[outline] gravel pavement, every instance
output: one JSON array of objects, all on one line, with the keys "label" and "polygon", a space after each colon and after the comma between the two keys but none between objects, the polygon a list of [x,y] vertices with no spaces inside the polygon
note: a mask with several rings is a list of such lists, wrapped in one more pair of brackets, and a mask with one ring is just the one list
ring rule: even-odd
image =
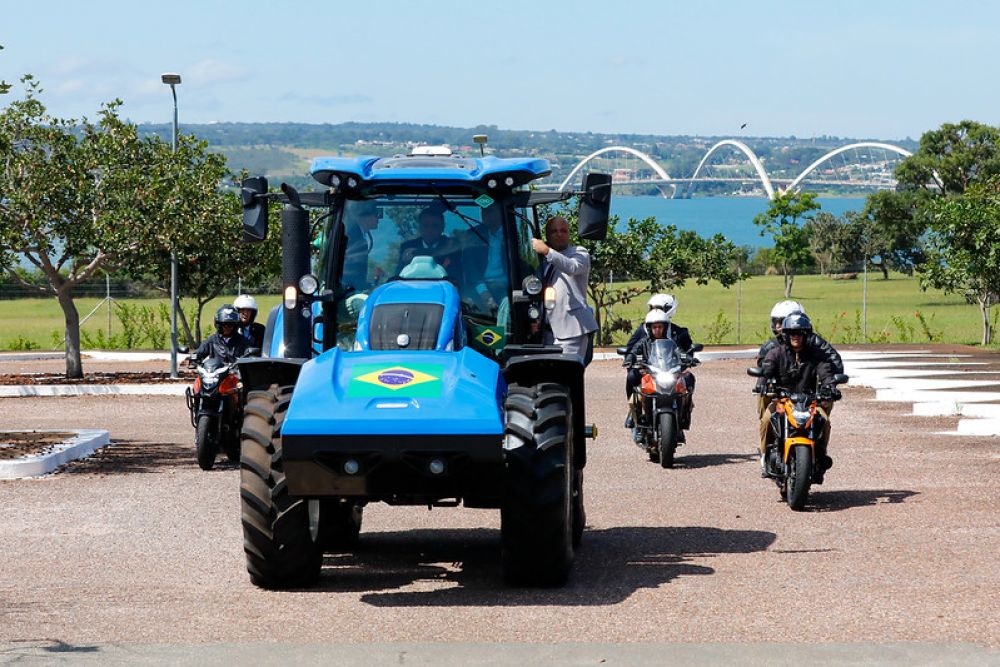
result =
[{"label": "gravel pavement", "polygon": [[[127,662],[144,646],[150,661],[186,662],[211,655],[233,662],[250,646],[279,644],[303,649],[302,660],[332,644],[354,644],[365,657],[349,664],[382,663],[409,645],[412,664],[436,646],[482,646],[483,665],[526,661],[515,651],[500,659],[489,647],[587,643],[575,664],[595,664],[601,655],[619,664],[654,664],[669,655],[682,664],[734,659],[753,664],[795,662],[803,644],[823,644],[811,661],[926,663],[1000,663],[1000,438],[936,435],[955,428],[956,418],[910,416],[910,405],[873,402],[873,391],[850,387],[833,415],[832,468],[824,485],[814,487],[808,512],[795,513],[781,502],[774,484],[760,478],[754,455],[757,425],[746,360],[711,361],[699,367],[694,426],[673,470],[663,470],[625,437],[622,369],[616,361],[597,361],[589,368],[589,420],[599,426],[600,438],[591,445],[585,485],[588,527],[568,586],[556,590],[510,589],[500,582],[498,511],[367,506],[359,551],[351,556],[328,556],[319,585],[307,591],[269,592],[253,588],[245,571],[239,515],[238,468],[224,462],[209,473],[197,469],[184,397],[0,398],[1,428],[107,428],[115,444],[46,478],[0,482],[0,659],[88,657],[75,649],[103,647],[104,656]],[[265,662],[282,660],[272,648],[257,655]]]}]

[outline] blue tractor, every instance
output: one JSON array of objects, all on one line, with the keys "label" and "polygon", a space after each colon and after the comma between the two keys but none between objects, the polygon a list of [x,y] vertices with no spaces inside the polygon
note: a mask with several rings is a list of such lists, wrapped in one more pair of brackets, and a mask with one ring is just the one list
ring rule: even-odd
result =
[{"label": "blue tractor", "polygon": [[579,236],[601,241],[607,232],[611,178],[604,174],[588,174],[578,193],[531,191],[528,184],[551,173],[547,160],[458,157],[443,149],[424,148],[404,157],[316,158],[310,172],[326,190],[300,193],[283,183],[281,193],[270,193],[265,178],[246,178],[241,191],[246,240],[266,238],[270,201],[282,202],[283,302],[269,315],[264,357],[240,362],[246,401],[241,437],[241,508],[247,566],[253,584],[267,588],[307,587],[318,579],[324,551],[349,551],[357,540],[366,503],[493,508],[501,510],[502,569],[505,580],[516,585],[560,585],[566,580],[584,529],[583,484],[587,437],[594,435],[584,416],[584,361],[543,342],[547,309],[555,299],[530,240],[541,235],[538,207],[579,196]]}]

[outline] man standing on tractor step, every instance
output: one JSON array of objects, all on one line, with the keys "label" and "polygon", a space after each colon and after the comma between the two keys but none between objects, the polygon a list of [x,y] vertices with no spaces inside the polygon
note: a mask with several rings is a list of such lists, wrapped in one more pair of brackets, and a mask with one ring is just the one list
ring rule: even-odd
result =
[{"label": "man standing on tractor step", "polygon": [[593,358],[592,334],[597,330],[597,322],[586,300],[586,293],[590,269],[590,259],[588,251],[581,246],[570,245],[570,234],[568,222],[561,216],[552,216],[545,224],[546,241],[532,239],[533,250],[543,257],[543,282],[546,287],[555,287],[555,302],[551,309],[547,308],[546,328],[544,332],[544,341],[549,344],[553,343],[560,346],[565,354],[577,356],[587,366]]}]

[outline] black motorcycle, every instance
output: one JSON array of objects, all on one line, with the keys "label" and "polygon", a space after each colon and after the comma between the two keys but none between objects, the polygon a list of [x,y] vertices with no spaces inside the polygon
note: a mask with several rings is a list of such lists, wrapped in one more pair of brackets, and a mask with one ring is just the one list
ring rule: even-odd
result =
[{"label": "black motorcycle", "polygon": [[[191,422],[195,430],[196,455],[199,466],[204,470],[212,469],[220,449],[225,452],[229,461],[237,463],[240,459],[240,431],[242,423],[242,408],[240,376],[236,363],[225,363],[213,358],[208,358],[201,364],[196,365],[197,376],[192,386],[186,389],[187,406],[191,414]],[[188,363],[196,363],[192,357]]]},{"label": "black motorcycle", "polygon": [[[651,461],[658,461],[663,468],[673,468],[675,452],[683,437],[680,417],[687,410],[691,399],[684,376],[691,368],[701,363],[692,354],[703,349],[701,344],[694,345],[690,354],[682,353],[671,338],[653,340],[648,360],[636,362],[627,367],[640,370],[642,374],[641,381],[634,389],[630,404],[634,424],[633,437],[635,443],[646,451]],[[618,348],[618,353],[624,355],[626,348]]]}]

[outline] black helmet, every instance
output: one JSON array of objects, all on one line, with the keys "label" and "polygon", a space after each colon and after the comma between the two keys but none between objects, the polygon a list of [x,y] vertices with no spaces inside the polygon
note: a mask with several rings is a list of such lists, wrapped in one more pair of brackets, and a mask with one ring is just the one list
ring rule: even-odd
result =
[{"label": "black helmet", "polygon": [[214,322],[218,333],[222,334],[222,324],[232,324],[238,326],[240,322],[239,313],[231,304],[225,304],[216,310]]},{"label": "black helmet", "polygon": [[787,336],[793,333],[800,333],[806,336],[810,335],[813,330],[812,323],[808,316],[800,312],[794,312],[783,319],[782,328],[782,334]]}]

